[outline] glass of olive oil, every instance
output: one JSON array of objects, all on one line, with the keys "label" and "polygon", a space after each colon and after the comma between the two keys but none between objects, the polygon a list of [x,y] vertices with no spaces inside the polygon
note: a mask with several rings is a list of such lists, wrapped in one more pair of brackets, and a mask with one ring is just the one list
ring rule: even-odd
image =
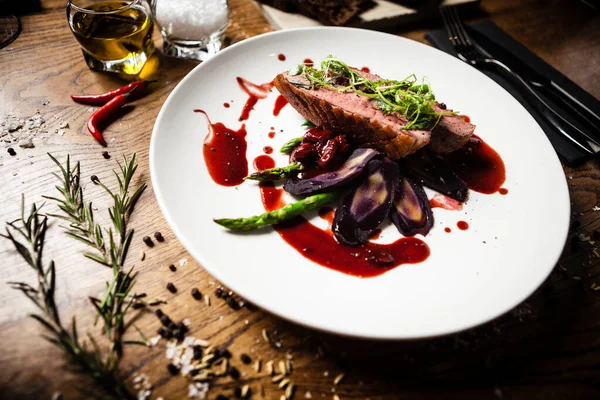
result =
[{"label": "glass of olive oil", "polygon": [[70,27],[75,37],[81,46],[84,57],[91,70],[114,72],[135,75],[139,73],[154,50],[154,43],[152,39],[153,25],[149,4],[144,0],[119,1],[67,0],[67,15]]}]

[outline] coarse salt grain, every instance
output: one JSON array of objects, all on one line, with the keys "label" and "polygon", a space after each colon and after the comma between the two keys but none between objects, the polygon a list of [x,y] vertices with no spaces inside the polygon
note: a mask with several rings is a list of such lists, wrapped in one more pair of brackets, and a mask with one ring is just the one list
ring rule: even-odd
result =
[{"label": "coarse salt grain", "polygon": [[202,1],[192,0],[162,0],[156,3],[155,15],[155,19],[164,33],[171,39],[205,41],[213,34],[222,29],[228,24],[228,13],[227,2],[224,0]]}]

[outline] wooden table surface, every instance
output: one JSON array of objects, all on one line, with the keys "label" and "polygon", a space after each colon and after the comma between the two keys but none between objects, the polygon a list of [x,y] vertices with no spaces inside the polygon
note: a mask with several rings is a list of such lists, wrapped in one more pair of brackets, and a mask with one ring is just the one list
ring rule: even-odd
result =
[{"label": "wooden table surface", "polygon": [[[105,160],[85,129],[89,108],[72,103],[69,94],[102,92],[123,85],[118,77],[89,71],[78,46],[67,25],[63,0],[45,0],[42,12],[22,17],[23,32],[15,42],[0,51],[0,121],[27,120],[38,111],[46,122],[33,138],[34,148],[24,149],[14,144],[0,144],[0,221],[17,218],[21,193],[25,193],[28,202],[41,200],[41,196],[52,194],[55,182],[50,172],[56,169],[45,153],[81,160],[85,183],[93,173],[108,181],[116,159],[137,152],[140,164],[139,177],[149,184],[130,223],[136,231],[130,254],[138,272],[137,291],[169,300],[162,308],[176,320],[190,318],[192,334],[220,345],[227,343],[246,381],[257,394],[259,384],[264,386],[267,398],[278,399],[281,393],[265,373],[258,374],[239,362],[238,355],[244,352],[256,359],[279,361],[292,354],[294,366],[293,378],[298,387],[295,398],[333,398],[334,391],[341,399],[420,399],[428,398],[600,399],[600,291],[592,290],[600,281],[600,260],[587,241],[575,247],[567,245],[558,266],[541,288],[523,304],[497,320],[466,332],[433,340],[392,343],[361,341],[327,335],[290,324],[261,310],[233,310],[212,294],[218,283],[189,256],[172,233],[159,210],[151,185],[148,167],[148,150],[153,123],[167,95],[197,63],[159,57],[160,87],[105,131],[111,160]],[[489,1],[481,3],[484,11],[496,24],[595,96],[600,98],[600,16],[578,1]],[[2,284],[0,295],[0,399],[48,399],[56,391],[68,399],[81,398],[74,387],[90,383],[63,370],[60,352],[40,338],[41,328],[26,315],[34,309],[25,297]],[[47,239],[46,260],[55,259],[58,268],[57,301],[63,316],[77,315],[81,331],[97,334],[100,328],[92,326],[94,312],[87,298],[100,292],[111,273],[82,257],[83,247],[66,237],[54,221]],[[153,398],[187,399],[187,379],[167,374],[164,341],[153,347],[129,346],[121,365],[131,381],[136,373],[146,373],[154,385]],[[580,222],[573,233],[588,236],[600,228],[600,211],[592,209],[600,204],[600,165],[595,160],[576,168],[566,168],[574,218]],[[249,0],[230,0],[232,22],[226,36],[234,42],[272,30]],[[33,281],[33,275],[5,240],[0,242],[1,281]],[[394,33],[423,42],[425,30],[439,26],[438,21]],[[85,191],[102,214],[109,203],[98,187],[88,184]],[[148,336],[154,336],[160,322],[148,312],[136,324]],[[221,393],[231,395],[237,383],[228,378],[218,381],[209,394],[210,399]],[[167,241],[148,250],[140,238],[160,230]],[[189,293],[193,286],[214,297],[211,306],[193,301]],[[282,344],[280,348],[271,347],[261,339],[264,328]],[[167,267],[186,257],[190,262],[173,274]],[[164,289],[169,280],[180,289],[175,296]],[[333,377],[343,372],[347,377],[335,387]],[[143,263],[136,258],[143,249],[147,253]],[[16,148],[16,157],[6,153],[9,146]],[[68,128],[60,128],[62,122],[68,122]]]}]

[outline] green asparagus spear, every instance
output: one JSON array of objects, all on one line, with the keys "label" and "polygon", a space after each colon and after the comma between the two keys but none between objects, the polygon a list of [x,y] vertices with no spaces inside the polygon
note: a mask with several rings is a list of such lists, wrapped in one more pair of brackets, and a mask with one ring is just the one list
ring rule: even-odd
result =
[{"label": "green asparagus spear", "polygon": [[256,229],[265,226],[282,222],[290,218],[304,213],[313,209],[319,208],[336,200],[339,195],[337,192],[329,192],[310,196],[294,203],[286,205],[280,209],[269,212],[256,216],[246,218],[226,219],[214,219],[214,222],[232,230],[246,231]]},{"label": "green asparagus spear", "polygon": [[277,180],[284,179],[291,176],[304,169],[303,165],[296,162],[284,167],[276,167],[256,172],[244,178],[244,179],[251,180],[265,181],[270,180]]},{"label": "green asparagus spear", "polygon": [[288,140],[282,147],[281,146],[280,153],[285,154],[291,154],[294,149],[299,145],[302,143],[302,137],[299,137]]}]

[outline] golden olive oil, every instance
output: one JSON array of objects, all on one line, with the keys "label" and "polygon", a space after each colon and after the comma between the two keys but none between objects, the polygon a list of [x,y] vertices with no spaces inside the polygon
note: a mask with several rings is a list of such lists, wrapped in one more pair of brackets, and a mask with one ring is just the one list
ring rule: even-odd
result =
[{"label": "golden olive oil", "polygon": [[[129,3],[120,1],[107,1],[89,5],[85,8],[94,11],[101,12],[103,14],[75,11],[72,18],[72,28],[75,36],[87,55],[100,62],[126,62],[123,71],[127,73],[137,73],[147,58],[154,49],[152,38],[153,23],[146,10],[140,5],[136,5],[126,8]],[[123,8],[121,12],[107,13]],[[137,61],[142,55],[141,65]]]}]

